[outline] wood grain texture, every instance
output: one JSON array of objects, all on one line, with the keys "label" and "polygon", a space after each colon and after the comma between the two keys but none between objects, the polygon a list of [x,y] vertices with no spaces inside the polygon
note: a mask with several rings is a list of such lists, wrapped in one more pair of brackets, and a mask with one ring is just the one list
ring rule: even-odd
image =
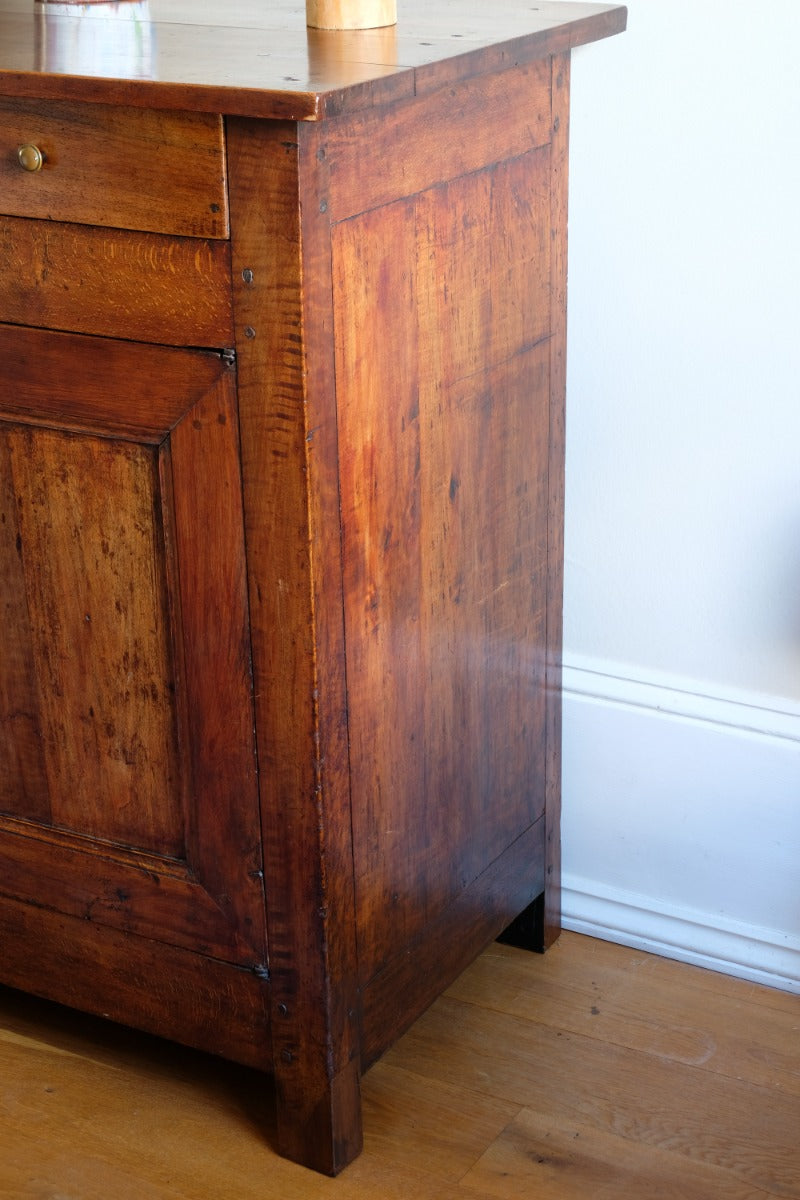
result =
[{"label": "wood grain texture", "polygon": [[[229,905],[221,906],[210,892],[209,881],[198,877],[202,862],[197,852],[177,860],[120,846],[118,842],[91,844],[86,834],[71,834],[61,827],[50,828],[47,821],[22,820],[0,815],[0,870],[2,874],[1,894],[19,899],[23,903],[31,901],[68,916],[222,959],[233,956],[249,964],[264,954],[255,954],[248,940],[232,935]],[[104,994],[105,980],[94,983],[98,998]],[[49,995],[60,998],[56,984]],[[142,840],[137,830],[135,840]]]},{"label": "wood grain texture", "polygon": [[0,325],[0,356],[3,362],[3,392],[0,398],[0,419],[12,419],[31,425],[128,439],[158,447],[187,411],[218,379],[221,367],[220,355],[153,346],[143,346],[118,340]]},{"label": "wood grain texture", "polygon": [[[621,29],[625,10],[603,6],[462,6],[447,15],[410,0],[400,28],[336,41],[304,28],[302,7],[234,0],[225,13],[153,0],[151,26],[141,26],[139,78],[123,78],[119,60],[87,69],[76,45],[60,63],[64,33],[86,28],[67,16],[0,0],[0,566],[13,651],[0,661],[0,762],[7,794],[0,820],[0,967],[6,980],[273,1071],[277,1150],[306,1167],[336,1175],[362,1148],[361,1072],[522,909],[535,912],[535,942],[557,933],[558,716],[562,532],[567,58],[568,47]],[[450,1198],[484,1154],[474,1138],[489,1129],[499,1151],[525,1141],[528,1100],[478,1094],[467,1131],[427,1136],[437,1162],[435,1183],[417,1165],[409,1194]],[[457,1112],[456,1082],[435,1072],[412,1089],[427,1111]],[[363,1194],[406,1195],[410,1188],[366,1166]],[[15,156],[25,140],[41,145],[44,169],[26,175]],[[281,1196],[301,1195],[285,1167]],[[122,1168],[112,1186],[133,1186]]]},{"label": "wood grain texture", "polygon": [[100,923],[55,912],[36,906],[13,903],[0,895],[0,933],[3,945],[3,972],[7,984],[170,1039],[264,1070],[269,1066],[268,1022],[264,981],[253,972],[198,953],[112,929]]},{"label": "wood grain texture", "polygon": [[171,433],[169,467],[171,478],[172,521],[166,524],[174,542],[174,588],[179,614],[173,626],[185,680],[185,796],[188,858],[192,868],[244,944],[250,945],[258,963],[266,963],[261,840],[253,727],[254,723],[235,370],[222,370],[216,385],[194,404]]},{"label": "wood grain texture", "polygon": [[24,569],[21,557],[21,534],[7,437],[0,433],[0,582],[0,611],[5,634],[0,655],[0,805],[0,811],[47,821],[50,816],[50,800],[46,773],[41,753],[41,731],[34,665],[34,652],[29,628]]},{"label": "wood grain texture", "polygon": [[[549,61],[545,59],[466,81],[456,89],[451,85],[419,98],[414,96],[387,109],[382,107],[325,125],[323,148],[330,175],[327,198],[329,215],[334,222],[422,191],[445,180],[455,178],[490,164],[519,156],[550,142],[550,74]],[[525,113],[525,120],[510,119],[508,114]]]},{"label": "wood grain texture", "polygon": [[70,18],[34,9],[23,0],[0,0],[0,93],[51,100],[64,99],[205,112],[222,112],[281,120],[315,120],[339,113],[359,111],[446,86],[520,62],[530,62],[621,31],[626,23],[624,6],[540,1],[534,6],[515,0],[441,8],[424,0],[403,0],[399,7],[396,37],[387,44],[380,31],[306,31],[303,5],[295,0],[239,0],[222,8],[210,0],[187,7],[178,0],[150,0],[149,44],[157,47],[156,63],[142,61],[138,79],[124,76],[118,57],[94,62],[94,73],[60,71],[45,49],[71,35]]},{"label": "wood grain texture", "polygon": [[441,992],[443,980],[454,979],[487,943],[487,929],[501,930],[543,890],[545,875],[543,817],[523,834],[450,904],[432,915],[427,926],[402,946],[402,952],[393,956],[385,968],[372,977],[363,989],[363,1062],[367,1067],[392,1044]]},{"label": "wood grain texture", "polygon": [[46,221],[0,217],[0,321],[30,326],[176,345],[193,345],[220,348],[232,345],[229,242],[201,239],[186,239]]},{"label": "wood grain texture", "polygon": [[[82,103],[55,104],[42,100],[17,101],[0,94],[0,210],[5,214],[199,237],[227,237],[228,225],[224,147],[221,117],[203,114],[175,114]],[[36,174],[22,170],[16,160],[16,148],[25,143],[35,144],[44,156],[44,165]]]},{"label": "wood grain texture", "polygon": [[[332,347],[325,344],[330,321],[330,286],[318,264],[320,205],[308,198],[304,270],[301,274],[301,185],[297,133],[291,125],[273,127],[230,121],[229,128],[233,245],[243,471],[270,956],[274,1061],[278,1092],[279,1142],[285,1154],[333,1174],[360,1148],[352,883],[344,699],[341,644],[342,608],[338,560],[335,417],[327,375],[332,367]],[[253,190],[265,199],[260,212],[247,203]],[[328,226],[322,225],[323,255]]]},{"label": "wood grain texture", "polygon": [[[756,1197],[800,1198],[795,1149],[798,1109],[795,1037],[798,997],[567,933],[544,958],[494,946],[460,977],[453,989],[422,1018],[427,1056],[411,1032],[363,1080],[366,1137],[364,1153],[334,1185],[342,1200],[483,1200],[541,1196],[570,1200],[603,1195],[614,1200],[679,1200],[752,1200]],[[0,990],[0,1116],[5,1134],[0,1166],[0,1194],[24,1200],[65,1193],[90,1200],[119,1196],[127,1200],[199,1200],[232,1194],[247,1200],[322,1200],[330,1195],[330,1182],[276,1156],[275,1098],[260,1076],[13,993]],[[550,1092],[541,1087],[542,1071],[557,1081]],[[470,1043],[459,1044],[462,1020]]]},{"label": "wood grain texture", "polygon": [[324,202],[331,180],[318,127],[299,126],[299,197],[302,220],[304,358],[306,393],[306,435],[312,596],[315,630],[315,680],[319,742],[317,763],[320,811],[319,832],[325,903],[322,912],[327,984],[326,1000],[333,1104],[319,1114],[317,1138],[332,1138],[334,1169],[339,1171],[360,1152],[363,1141],[360,1093],[361,1059],[360,997],[356,927],[347,676],[345,648],[345,597],[342,569],[339,425],[335,397],[337,388],[334,337],[335,304],[329,210]]},{"label": "wood grain texture", "polygon": [[306,0],[306,16],[309,27],[338,30],[347,29],[371,29],[393,25],[397,18],[396,0],[330,0]]},{"label": "wood grain texture", "polygon": [[[9,816],[0,835],[0,891],[98,923],[263,968],[266,958],[258,799],[256,784],[235,373],[216,355],[2,327],[10,342],[17,333],[19,373],[9,370],[6,420],[0,423],[3,511],[2,563],[9,652],[2,657],[2,683],[3,809]],[[88,411],[92,432],[48,428],[55,423],[80,428]],[[146,444],[129,441],[131,424],[137,424]],[[53,380],[41,364],[55,365],[55,349],[62,351]]]},{"label": "wood grain texture", "polygon": [[549,155],[547,148],[337,226],[334,231],[334,268],[338,295],[337,362],[350,729],[361,983],[365,983],[457,897],[544,811],[545,613],[549,407]]},{"label": "wood grain texture", "polygon": [[466,1004],[488,1005],[510,1015],[556,1027],[566,1033],[597,1039],[695,1071],[740,1078],[756,1086],[800,1099],[800,1072],[794,1040],[787,1037],[784,1023],[797,1017],[800,1001],[796,995],[758,986],[607,943],[565,934],[555,958],[539,975],[533,1005],[528,960],[523,956],[494,949],[452,986],[450,996]]},{"label": "wood grain texture", "polygon": [[8,454],[15,496],[27,611],[24,625],[5,629],[10,642],[30,640],[37,689],[42,758],[48,776],[51,821],[58,826],[170,856],[181,856],[183,824],[179,786],[177,731],[174,698],[175,684],[168,638],[166,583],[154,502],[158,471],[154,451],[127,443],[33,428],[0,426]]}]

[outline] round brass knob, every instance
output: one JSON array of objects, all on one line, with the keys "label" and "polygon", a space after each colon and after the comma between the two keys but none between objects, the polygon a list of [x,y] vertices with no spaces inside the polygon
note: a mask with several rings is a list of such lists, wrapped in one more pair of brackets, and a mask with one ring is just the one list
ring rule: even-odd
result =
[{"label": "round brass knob", "polygon": [[36,146],[32,144],[24,144],[18,148],[18,160],[21,167],[28,172],[36,172],[42,169],[44,161],[44,156],[41,150]]}]

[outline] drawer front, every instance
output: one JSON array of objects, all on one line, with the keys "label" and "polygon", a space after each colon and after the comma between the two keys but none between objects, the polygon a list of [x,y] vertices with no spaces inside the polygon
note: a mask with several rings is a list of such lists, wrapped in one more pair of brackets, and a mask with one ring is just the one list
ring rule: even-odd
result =
[{"label": "drawer front", "polygon": [[180,346],[188,345],[222,348],[234,345],[230,276],[230,241],[200,239],[0,215],[0,322]]},{"label": "drawer front", "polygon": [[225,239],[229,233],[223,125],[221,116],[156,111],[85,103],[60,103],[0,97],[0,212],[6,215],[42,218],[134,230]]}]

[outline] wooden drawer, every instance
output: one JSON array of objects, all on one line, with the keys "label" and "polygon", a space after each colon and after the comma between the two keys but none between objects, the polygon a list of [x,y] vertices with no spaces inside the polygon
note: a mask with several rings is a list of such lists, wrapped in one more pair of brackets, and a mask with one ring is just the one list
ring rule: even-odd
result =
[{"label": "wooden drawer", "polygon": [[234,343],[230,276],[230,241],[190,238],[0,215],[0,322],[180,346],[229,347]]},{"label": "wooden drawer", "polygon": [[[223,125],[221,116],[198,113],[177,113],[82,103],[65,103],[1,97],[0,102],[0,212],[12,216],[33,217],[143,231],[225,239],[229,232]],[[24,170],[19,161],[20,146],[36,146],[44,160],[39,170]]]}]

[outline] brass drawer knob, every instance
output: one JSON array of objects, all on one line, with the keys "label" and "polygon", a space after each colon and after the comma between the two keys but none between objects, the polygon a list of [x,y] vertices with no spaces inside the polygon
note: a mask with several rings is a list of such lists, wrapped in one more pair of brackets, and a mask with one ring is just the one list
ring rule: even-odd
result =
[{"label": "brass drawer knob", "polygon": [[25,171],[34,172],[41,170],[44,162],[44,156],[40,149],[33,144],[24,144],[18,148],[18,160],[20,165]]}]

